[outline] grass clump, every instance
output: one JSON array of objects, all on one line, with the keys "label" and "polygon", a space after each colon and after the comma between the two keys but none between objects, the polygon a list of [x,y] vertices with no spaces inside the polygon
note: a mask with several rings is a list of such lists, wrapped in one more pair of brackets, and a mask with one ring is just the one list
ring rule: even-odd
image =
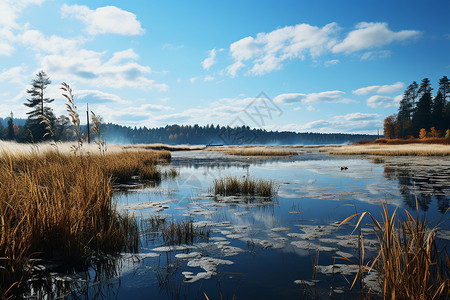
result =
[{"label": "grass clump", "polygon": [[10,296],[20,289],[22,281],[27,279],[26,269],[30,269],[30,259],[39,258],[52,259],[57,257],[67,265],[77,265],[88,261],[88,257],[96,253],[118,253],[122,251],[137,252],[139,244],[139,230],[137,222],[133,216],[119,214],[112,199],[112,185],[114,181],[123,181],[148,169],[146,175],[153,178],[160,175],[155,165],[162,158],[167,158],[169,154],[159,151],[133,152],[122,152],[103,155],[78,155],[64,154],[54,151],[41,153],[12,155],[7,153],[0,154],[0,296]]},{"label": "grass clump", "polygon": [[372,162],[376,164],[380,164],[385,162],[385,159],[382,157],[380,157],[376,156],[372,158]]},{"label": "grass clump", "polygon": [[171,222],[164,222],[160,229],[162,237],[164,242],[170,245],[189,244],[193,244],[196,239],[202,239],[207,241],[209,239],[210,231],[209,227],[199,228],[194,226],[192,220],[185,219],[187,220],[174,221],[172,218]]},{"label": "grass clump", "polygon": [[213,180],[213,191],[215,195],[229,196],[230,195],[247,195],[267,197],[272,197],[276,195],[278,191],[278,186],[274,180],[259,179],[255,179],[250,177],[234,177],[228,176]]},{"label": "grass clump", "polygon": [[[436,239],[437,226],[429,230],[425,217],[419,219],[418,214],[414,217],[405,209],[406,219],[399,220],[397,209],[391,215],[388,209],[387,204],[383,203],[382,222],[377,221],[369,211],[352,215],[344,220],[341,225],[353,218],[359,216],[356,228],[360,225],[363,218],[366,214],[370,216],[375,227],[375,231],[378,241],[379,252],[375,258],[364,265],[362,259],[351,263],[359,265],[360,271],[355,278],[353,285],[358,278],[362,278],[364,273],[375,270],[378,275],[378,280],[382,289],[384,299],[448,299],[450,295],[450,288],[449,269],[450,259],[446,250],[444,259],[444,251],[439,250]],[[364,244],[360,242],[357,251],[364,256]],[[418,205],[416,201],[416,210],[418,211]]]}]

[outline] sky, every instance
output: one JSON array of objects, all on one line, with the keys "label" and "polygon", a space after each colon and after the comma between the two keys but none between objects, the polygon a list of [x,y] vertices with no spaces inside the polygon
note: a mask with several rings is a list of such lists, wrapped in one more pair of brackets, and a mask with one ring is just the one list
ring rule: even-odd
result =
[{"label": "sky", "polygon": [[56,115],[67,114],[60,88],[63,81],[71,85],[81,117],[85,115],[86,105],[105,121],[128,126],[158,127],[172,124],[195,125],[214,124],[299,132],[344,133],[376,133],[382,130],[384,118],[397,112],[402,93],[409,84],[427,77],[431,80],[435,93],[440,77],[450,74],[450,0],[434,1],[334,1],[152,1],[140,0],[118,1],[0,0],[0,117],[6,118],[12,111],[17,118],[26,118],[29,109],[23,105],[28,96],[26,91],[36,73],[43,69],[53,82],[46,90],[46,96],[56,99],[50,106]]}]

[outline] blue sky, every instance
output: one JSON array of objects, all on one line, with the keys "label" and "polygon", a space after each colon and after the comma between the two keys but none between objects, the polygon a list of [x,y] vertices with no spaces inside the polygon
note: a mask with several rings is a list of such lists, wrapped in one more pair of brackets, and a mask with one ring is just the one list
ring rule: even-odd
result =
[{"label": "blue sky", "polygon": [[[23,104],[27,97],[26,90],[38,70],[44,70],[53,81],[46,94],[56,100],[51,105],[56,115],[65,114],[64,101],[58,88],[63,80],[72,86],[80,112],[87,104],[106,121],[124,125],[153,127],[171,124],[198,124],[243,125],[270,130],[292,130],[302,132],[331,132],[376,133],[385,117],[397,111],[402,92],[413,81],[420,81],[425,77],[430,78],[435,89],[439,78],[450,73],[450,40],[449,1],[185,1],[71,1],[49,0],[0,0],[0,117],[7,117],[12,110],[16,117],[26,117],[27,108]],[[272,111],[265,110],[263,119],[252,117],[251,109],[261,108],[263,103],[273,105]],[[255,99],[263,91],[263,98]]]}]

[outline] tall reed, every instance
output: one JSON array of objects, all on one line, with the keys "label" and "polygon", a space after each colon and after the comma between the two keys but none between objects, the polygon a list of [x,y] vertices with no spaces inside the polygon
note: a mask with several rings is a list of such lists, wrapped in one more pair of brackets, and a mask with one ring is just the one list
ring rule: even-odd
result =
[{"label": "tall reed", "polygon": [[[382,222],[377,221],[369,211],[352,215],[342,221],[341,225],[358,216],[359,216],[355,229],[359,227],[364,216],[369,215],[375,227],[379,250],[377,256],[372,260],[365,264],[361,261],[351,263],[359,265],[361,270],[355,278],[354,283],[358,277],[362,278],[364,272],[377,271],[379,282],[382,288],[384,299],[448,299],[450,295],[449,265],[450,261],[447,251],[439,249],[436,239],[437,226],[429,229],[425,218],[419,218],[417,200],[416,207],[417,215],[414,217],[405,209],[406,219],[400,219],[397,212],[397,207],[391,215],[386,204],[382,203]],[[359,244],[358,251],[364,255],[364,244]],[[351,261],[347,258],[342,258]]]},{"label": "tall reed", "polygon": [[[0,296],[8,296],[18,289],[27,275],[26,270],[31,258],[43,258],[50,259],[57,257],[67,264],[75,264],[85,261],[87,257],[95,253],[117,253],[121,251],[137,251],[139,243],[138,225],[133,216],[119,214],[112,199],[112,185],[114,180],[123,181],[137,174],[143,166],[155,166],[160,159],[170,157],[170,153],[155,151],[138,152],[134,151],[100,155],[71,155],[48,151],[50,152],[22,155],[3,153],[0,157]],[[154,172],[159,174],[159,170],[154,167]]]}]

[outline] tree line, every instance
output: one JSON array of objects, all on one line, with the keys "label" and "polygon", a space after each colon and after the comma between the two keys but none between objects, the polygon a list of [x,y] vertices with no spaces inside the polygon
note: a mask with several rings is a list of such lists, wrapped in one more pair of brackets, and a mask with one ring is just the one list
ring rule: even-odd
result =
[{"label": "tree line", "polygon": [[24,105],[30,109],[27,113],[28,116],[24,123],[22,119],[14,120],[13,111],[8,119],[6,129],[0,121],[0,139],[13,140],[20,142],[37,142],[53,140],[56,141],[68,141],[74,139],[72,131],[68,130],[71,126],[70,119],[66,116],[62,115],[58,117],[54,115],[53,110],[48,104],[52,103],[55,99],[48,98],[45,93],[48,85],[52,83],[45,71],[40,71],[31,82],[31,88],[27,90],[28,97]]},{"label": "tree line", "polygon": [[434,137],[443,137],[450,138],[450,82],[446,75],[439,80],[439,86],[436,94],[433,98],[431,84],[429,78],[424,78],[419,85],[415,82],[411,83],[404,92],[399,105],[398,113],[390,116],[384,119],[384,136],[389,139],[398,138],[408,138],[413,137],[417,138]]},{"label": "tree line", "polygon": [[193,125],[168,125],[160,128],[134,127],[134,128],[110,123],[105,125],[101,117],[91,112],[90,118],[94,121],[91,127],[79,124],[79,118],[69,86],[63,83],[62,89],[68,101],[66,105],[70,118],[63,115],[56,117],[50,105],[54,100],[46,96],[46,88],[52,82],[44,71],[40,71],[31,82],[31,88],[27,90],[29,96],[24,105],[30,109],[26,120],[21,119],[15,120],[13,114],[8,118],[6,128],[4,128],[0,119],[0,139],[15,140],[19,142],[66,141],[79,141],[87,139],[91,130],[97,137],[95,142],[101,144],[100,135],[111,143],[117,143],[121,144],[132,143],[196,144],[223,144],[228,145],[251,144],[337,144],[353,142],[364,140],[373,140],[378,137],[374,135],[334,133],[330,134],[316,133],[299,133],[287,131],[267,131],[263,129],[253,129],[247,126],[222,126],[210,124],[205,126]]}]

